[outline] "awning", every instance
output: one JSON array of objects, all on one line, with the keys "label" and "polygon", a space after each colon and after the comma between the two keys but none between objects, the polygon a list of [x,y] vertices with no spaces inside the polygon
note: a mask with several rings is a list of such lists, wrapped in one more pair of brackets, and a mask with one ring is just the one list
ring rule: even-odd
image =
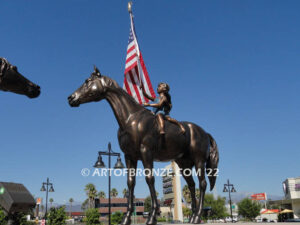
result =
[{"label": "awning", "polygon": [[284,210],[280,212],[280,214],[289,213],[293,213],[293,210],[288,209],[284,209]]}]

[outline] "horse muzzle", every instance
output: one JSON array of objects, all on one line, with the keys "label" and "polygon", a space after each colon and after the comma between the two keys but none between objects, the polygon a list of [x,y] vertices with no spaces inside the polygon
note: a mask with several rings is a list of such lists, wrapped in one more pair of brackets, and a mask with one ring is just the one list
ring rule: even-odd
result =
[{"label": "horse muzzle", "polygon": [[26,95],[30,98],[36,98],[40,95],[41,91],[41,90],[40,86],[33,84],[32,83],[28,89],[28,93]]},{"label": "horse muzzle", "polygon": [[69,106],[70,105],[72,107],[78,107],[80,104],[80,102],[76,94],[76,93],[73,94],[68,97]]}]

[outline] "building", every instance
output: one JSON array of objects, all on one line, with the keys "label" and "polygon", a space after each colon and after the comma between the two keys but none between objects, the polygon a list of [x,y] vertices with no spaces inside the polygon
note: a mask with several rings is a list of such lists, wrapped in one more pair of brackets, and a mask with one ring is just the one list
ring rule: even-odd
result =
[{"label": "building", "polygon": [[295,177],[297,178],[288,178],[282,183],[283,187],[284,197],[282,200],[270,201],[269,200],[270,204],[273,204],[280,205],[282,209],[288,209],[293,211],[293,217],[296,218],[300,218],[300,177]]},{"label": "building", "polygon": [[[163,180],[163,196],[164,200],[163,205],[170,208],[171,214],[173,220],[183,222],[182,201],[182,193],[180,179],[180,171],[178,165],[174,162],[171,163],[171,164],[165,167],[165,172],[162,178]],[[161,206],[162,215],[163,213],[164,215],[164,211]]]},{"label": "building", "polygon": [[[111,211],[112,213],[116,212],[120,212],[124,213],[127,212],[127,207],[128,203],[127,202],[127,198],[111,198]],[[100,201],[97,207],[98,208],[102,218],[108,215],[109,211],[109,203],[108,205],[109,199],[107,198],[100,198]],[[134,199],[135,208],[135,212],[137,216],[141,215],[142,216],[144,212],[144,203],[145,199],[143,198],[136,198],[138,199]]]}]

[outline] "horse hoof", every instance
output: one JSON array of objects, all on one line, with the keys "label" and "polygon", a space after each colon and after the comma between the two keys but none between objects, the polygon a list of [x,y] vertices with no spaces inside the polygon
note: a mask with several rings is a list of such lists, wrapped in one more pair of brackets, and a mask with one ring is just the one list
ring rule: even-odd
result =
[{"label": "horse hoof", "polygon": [[156,225],[157,223],[157,222],[156,218],[152,218],[148,219],[149,220],[145,223],[148,225]]},{"label": "horse hoof", "polygon": [[122,221],[121,225],[130,225],[131,223],[131,221],[130,217],[124,217],[123,221]]},{"label": "horse hoof", "polygon": [[193,223],[194,219],[195,219],[195,215],[193,213],[189,220],[189,223]]},{"label": "horse hoof", "polygon": [[199,216],[195,216],[193,222],[191,223],[196,224],[200,224],[201,222],[201,217]]}]

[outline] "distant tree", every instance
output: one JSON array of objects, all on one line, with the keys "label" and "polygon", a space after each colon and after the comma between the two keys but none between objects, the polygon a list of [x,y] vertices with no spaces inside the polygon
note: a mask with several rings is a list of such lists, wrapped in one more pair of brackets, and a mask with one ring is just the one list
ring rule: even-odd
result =
[{"label": "distant tree", "polygon": [[71,218],[72,210],[72,203],[74,202],[73,198],[71,198],[69,199],[70,205],[70,216]]},{"label": "distant tree", "polygon": [[64,225],[66,224],[67,216],[64,205],[63,207],[55,208],[51,208],[48,216],[49,222],[50,225]]},{"label": "distant tree", "polygon": [[128,191],[125,187],[122,192],[123,196],[123,198],[126,198],[127,197],[127,193]]},{"label": "distant tree", "polygon": [[99,217],[100,219],[100,214],[98,210],[98,209],[93,208],[95,209],[89,209],[85,211],[86,218],[85,216],[84,222],[86,222],[86,225],[95,225],[100,224]]},{"label": "distant tree", "polygon": [[50,208],[52,208],[52,205],[54,201],[53,198],[50,198],[49,200],[50,204]]},{"label": "distant tree", "polygon": [[116,188],[112,188],[110,195],[110,196],[114,198],[118,196],[118,192]]},{"label": "distant tree", "polygon": [[25,213],[15,213],[12,218],[12,220],[15,222],[12,224],[23,225],[29,225],[31,224],[28,220],[27,222],[27,217]]},{"label": "distant tree", "polygon": [[6,225],[8,221],[7,217],[5,215],[3,210],[1,208],[0,211],[0,224],[2,225]]},{"label": "distant tree", "polygon": [[44,212],[44,207],[45,209],[44,205],[41,205],[41,212]]},{"label": "distant tree", "polygon": [[100,191],[98,194],[98,197],[101,198],[106,198],[106,195],[104,191]]},{"label": "distant tree", "polygon": [[87,195],[89,200],[88,199],[89,203],[89,208],[94,208],[94,201],[97,195],[97,191],[95,185],[91,183],[87,184],[85,187],[85,191]]},{"label": "distant tree", "polygon": [[89,199],[87,199],[82,203],[81,208],[81,209],[85,211],[86,210],[88,209]]},{"label": "distant tree", "polygon": [[206,216],[208,220],[209,219],[214,219],[225,218],[227,215],[227,211],[225,206],[226,200],[225,198],[218,196],[216,200],[213,195],[214,194],[206,194],[204,200],[204,207],[211,207],[211,212],[209,216]]},{"label": "distant tree", "polygon": [[253,201],[248,198],[246,198],[242,200],[238,203],[238,214],[242,216],[247,219],[252,220],[260,214],[261,205],[256,201]]},{"label": "distant tree", "polygon": [[116,212],[112,214],[111,217],[111,223],[114,225],[121,224],[123,216],[123,213],[119,212]]},{"label": "distant tree", "polygon": [[151,198],[152,197],[148,196],[145,198],[144,205],[144,212],[150,212],[152,207],[152,203]]},{"label": "distant tree", "polygon": [[188,185],[185,185],[182,190],[182,192],[184,199],[186,203],[191,204],[191,196],[190,191],[188,187]]},{"label": "distant tree", "polygon": [[[183,197],[185,201],[187,204],[191,204],[191,195],[188,185],[185,185],[182,190]],[[198,198],[200,197],[200,191],[199,189],[195,189],[195,197]]]},{"label": "distant tree", "polygon": [[185,218],[189,218],[192,214],[192,210],[186,207],[182,207],[183,215]]}]

